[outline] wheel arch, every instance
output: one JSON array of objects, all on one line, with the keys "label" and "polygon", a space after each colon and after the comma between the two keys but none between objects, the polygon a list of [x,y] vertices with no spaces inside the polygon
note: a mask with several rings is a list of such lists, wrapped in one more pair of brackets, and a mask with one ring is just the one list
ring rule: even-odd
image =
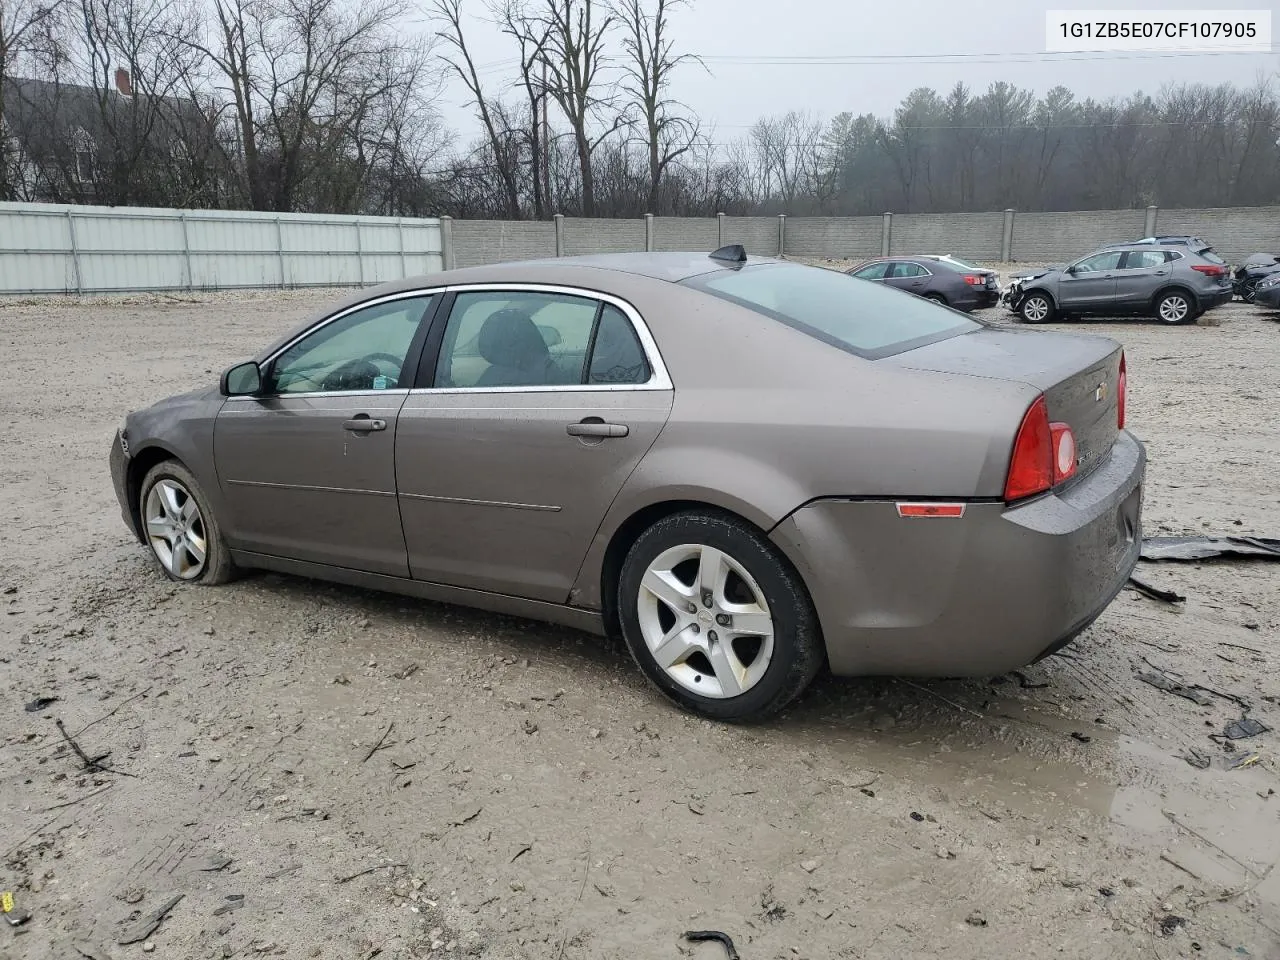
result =
[{"label": "wheel arch", "polygon": [[697,511],[714,514],[744,524],[780,555],[803,586],[808,600],[813,603],[811,591],[799,567],[787,549],[769,536],[769,529],[777,525],[771,523],[768,529],[746,515],[744,511],[727,507],[708,498],[678,497],[651,502],[633,511],[614,529],[604,550],[599,568],[598,585],[601,612],[607,636],[613,639],[620,639],[621,635],[615,585],[620,577],[627,553],[645,531],[665,518],[679,513]]},{"label": "wheel arch", "polygon": [[1193,313],[1200,309],[1200,301],[1194,290],[1181,281],[1174,281],[1166,284],[1155,291],[1150,298],[1148,305],[1148,309],[1154,309],[1163,297],[1170,293],[1177,292],[1185,294],[1189,299]]},{"label": "wheel arch", "polygon": [[130,513],[133,523],[135,535],[141,543],[146,543],[142,525],[140,500],[142,483],[147,474],[157,465],[169,460],[183,462],[177,453],[161,443],[153,443],[133,453],[128,464],[126,474],[126,487]]}]

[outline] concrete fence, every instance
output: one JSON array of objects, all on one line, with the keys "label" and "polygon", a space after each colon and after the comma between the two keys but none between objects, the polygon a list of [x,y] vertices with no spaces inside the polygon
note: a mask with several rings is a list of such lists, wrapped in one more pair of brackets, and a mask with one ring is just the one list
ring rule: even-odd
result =
[{"label": "concrete fence", "polygon": [[1012,209],[988,213],[928,214],[892,214],[857,217],[746,217],[684,218],[648,217],[632,220],[579,219],[556,216],[552,222],[452,221],[443,217],[446,232],[452,236],[457,267],[512,260],[634,250],[712,250],[725,244],[742,243],[751,255],[841,259],[920,253],[948,253],[972,260],[1039,263],[1075,258],[1105,243],[1137,239],[1157,233],[1198,235],[1208,239],[1227,260],[1237,260],[1257,251],[1280,251],[1280,207],[1166,210],[1151,206],[1144,209],[1076,212],[1020,213]]},{"label": "concrete fence", "polygon": [[296,214],[278,215],[236,211],[192,211],[64,205],[0,203],[0,294],[92,293],[353,286],[440,271],[444,260],[439,219],[362,218]]},{"label": "concrete fence", "polygon": [[841,259],[916,253],[947,253],[979,261],[1050,262],[1075,258],[1102,244],[1162,233],[1202,235],[1230,262],[1257,251],[1280,253],[1280,207],[1160,210],[1153,206],[1145,209],[1034,213],[886,214],[860,217],[748,217],[592,219],[559,216],[545,222],[356,217],[0,203],[0,294],[85,293],[364,285],[446,269],[506,261],[622,251],[705,251],[740,242],[751,255]]}]

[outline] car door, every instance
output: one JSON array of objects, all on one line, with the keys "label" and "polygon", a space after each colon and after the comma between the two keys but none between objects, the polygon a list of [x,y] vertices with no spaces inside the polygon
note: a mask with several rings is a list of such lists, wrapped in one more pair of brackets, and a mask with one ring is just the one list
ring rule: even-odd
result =
[{"label": "car door", "polygon": [[434,297],[419,293],[398,295],[349,309],[326,319],[283,348],[265,364],[261,396],[229,398],[218,415],[214,433],[214,458],[223,495],[228,505],[227,532],[236,549],[402,577],[410,575],[396,496],[394,447],[397,419],[419,360]]},{"label": "car door", "polygon": [[417,579],[553,602],[566,601],[589,545],[618,491],[657,437],[670,414],[672,387],[646,327],[631,306],[602,295],[566,289],[522,286],[459,290],[452,296],[446,322],[436,321],[417,383],[401,413],[396,442],[399,499],[412,577]]},{"label": "car door", "polygon": [[1121,251],[1111,251],[1087,257],[1072,265],[1060,275],[1058,291],[1058,304],[1061,309],[1103,309],[1114,306],[1117,270],[1122,256]]},{"label": "car door", "polygon": [[1158,287],[1170,273],[1170,254],[1162,250],[1130,250],[1125,253],[1116,275],[1115,301],[1118,307],[1127,310],[1138,310],[1147,306]]},{"label": "car door", "polygon": [[931,274],[927,269],[918,263],[907,261],[898,261],[893,263],[889,271],[886,275],[886,283],[899,289],[918,294],[923,291]]}]

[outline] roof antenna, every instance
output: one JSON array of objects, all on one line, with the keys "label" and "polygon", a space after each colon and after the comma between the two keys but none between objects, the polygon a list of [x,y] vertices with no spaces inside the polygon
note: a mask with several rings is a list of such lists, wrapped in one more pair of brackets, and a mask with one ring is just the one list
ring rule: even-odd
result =
[{"label": "roof antenna", "polygon": [[709,255],[711,259],[732,263],[745,263],[747,259],[747,254],[744,246],[740,244],[734,244],[721,247]]}]

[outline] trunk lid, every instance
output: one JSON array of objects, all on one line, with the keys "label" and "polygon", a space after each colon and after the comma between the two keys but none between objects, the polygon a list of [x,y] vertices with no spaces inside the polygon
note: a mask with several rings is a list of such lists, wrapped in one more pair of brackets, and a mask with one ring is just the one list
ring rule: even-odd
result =
[{"label": "trunk lid", "polygon": [[1117,417],[1119,367],[1122,345],[1108,338],[1035,331],[985,329],[924,346],[877,362],[909,369],[1020,382],[1044,392],[1050,420],[1070,425],[1077,447],[1077,476],[1087,475],[1107,457],[1119,432]]}]

